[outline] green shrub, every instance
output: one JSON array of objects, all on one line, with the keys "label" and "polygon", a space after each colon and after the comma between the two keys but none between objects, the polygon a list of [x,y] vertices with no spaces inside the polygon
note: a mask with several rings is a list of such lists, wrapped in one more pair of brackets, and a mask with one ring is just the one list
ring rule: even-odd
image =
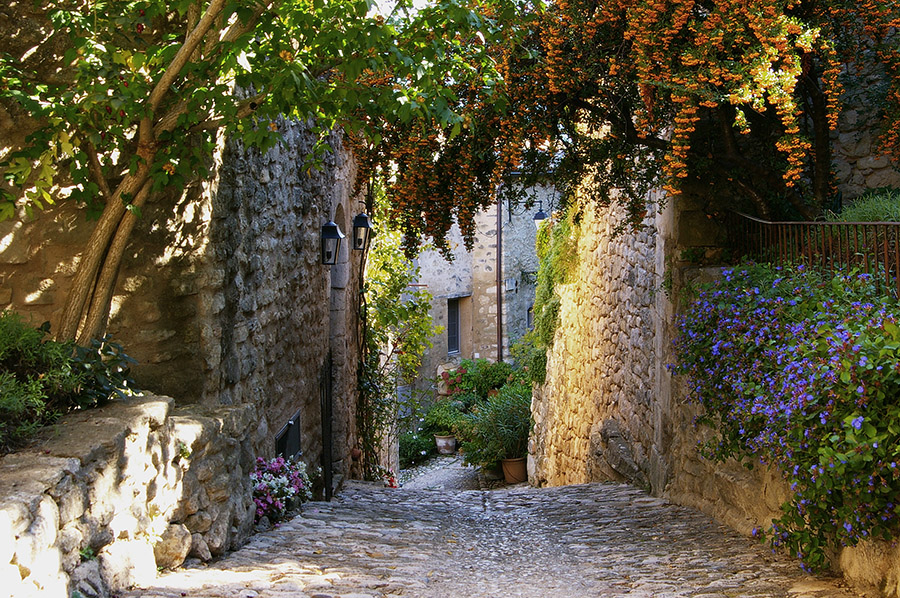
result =
[{"label": "green shrub", "polygon": [[495,467],[501,459],[522,457],[526,455],[528,440],[532,425],[531,413],[532,385],[519,381],[514,381],[502,387],[465,417],[469,426],[470,438],[463,442],[462,446],[466,462],[483,467]]},{"label": "green shrub", "polygon": [[707,456],[722,460],[733,457],[752,463],[757,459],[780,469],[793,492],[771,529],[760,532],[776,546],[785,546],[811,568],[827,568],[829,552],[870,537],[890,541],[900,533],[900,380],[900,312],[896,300],[879,294],[870,275],[826,276],[802,267],[780,268],[750,264],[726,271],[722,280],[703,288],[679,323],[677,371],[687,376],[693,398],[705,408],[700,421],[717,429],[719,437],[702,447]]},{"label": "green shrub", "polygon": [[492,362],[483,358],[473,360],[464,359],[456,369],[451,372],[444,372],[443,377],[447,383],[450,393],[459,397],[465,397],[463,401],[468,408],[477,399],[485,399],[492,390],[499,389],[508,382],[515,371],[513,365],[505,362]]},{"label": "green shrub", "polygon": [[852,202],[847,205],[838,213],[830,213],[826,215],[827,220],[835,222],[900,222],[900,189],[884,187],[868,191]]},{"label": "green shrub", "polygon": [[92,407],[108,400],[112,394],[123,394],[132,384],[128,376],[128,364],[134,362],[109,340],[94,341],[91,348],[79,347],[70,342],[63,343],[45,339],[49,331],[48,323],[36,328],[27,324],[20,315],[4,310],[0,315],[0,453],[5,453],[27,442],[39,428],[53,422],[61,415],[75,409]]},{"label": "green shrub", "polygon": [[408,468],[424,461],[430,456],[436,452],[436,446],[432,435],[421,432],[406,432],[399,435],[399,454],[400,466],[403,468]]},{"label": "green shrub", "polygon": [[516,364],[521,370],[526,380],[532,383],[542,384],[546,381],[547,348],[537,346],[535,341],[536,337],[535,331],[533,330],[527,333],[510,346],[510,353],[515,360]]},{"label": "green shrub", "polygon": [[463,416],[465,407],[462,402],[449,398],[445,398],[435,402],[425,415],[423,431],[433,435],[444,436],[455,434],[463,420]]}]

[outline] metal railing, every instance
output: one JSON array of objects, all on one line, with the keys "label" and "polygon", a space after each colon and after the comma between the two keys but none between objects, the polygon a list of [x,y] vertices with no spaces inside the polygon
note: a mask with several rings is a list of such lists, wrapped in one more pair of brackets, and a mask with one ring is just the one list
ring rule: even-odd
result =
[{"label": "metal railing", "polygon": [[882,286],[896,297],[900,296],[900,222],[771,222],[734,211],[734,221],[729,228],[729,235],[733,248],[743,255],[781,265],[792,264],[804,264],[831,274],[841,272],[848,273],[854,270],[871,274],[878,285]]}]

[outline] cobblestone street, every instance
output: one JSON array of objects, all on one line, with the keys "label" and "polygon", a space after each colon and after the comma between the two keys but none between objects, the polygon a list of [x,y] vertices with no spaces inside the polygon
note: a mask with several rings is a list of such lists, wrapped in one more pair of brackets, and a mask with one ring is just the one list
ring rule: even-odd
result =
[{"label": "cobblestone street", "polygon": [[[860,596],[834,580],[806,576],[794,561],[772,555],[766,548],[725,529],[698,512],[668,504],[627,485],[599,484],[538,489],[521,486],[490,491],[419,489],[414,487],[438,487],[435,475],[425,474],[402,489],[392,489],[351,481],[332,503],[317,502],[305,504],[302,516],[253,537],[248,545],[212,564],[164,574],[153,588],[133,590],[126,596],[214,598],[370,598],[396,596],[439,598],[588,596],[727,598],[735,597],[846,598]],[[459,482],[460,472],[447,478]]]}]

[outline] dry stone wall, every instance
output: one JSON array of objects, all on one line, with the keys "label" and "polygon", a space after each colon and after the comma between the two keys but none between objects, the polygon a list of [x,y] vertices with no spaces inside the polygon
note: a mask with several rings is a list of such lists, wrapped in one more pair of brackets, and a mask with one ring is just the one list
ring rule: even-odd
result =
[{"label": "dry stone wall", "polygon": [[259,430],[252,405],[207,408],[196,405],[176,408],[169,397],[148,396],[112,403],[98,410],[69,415],[40,443],[26,451],[0,457],[0,588],[16,598],[64,598],[77,591],[86,598],[111,596],[121,589],[154,580],[158,567],[177,567],[188,558],[208,560],[242,544],[253,530],[254,510],[248,476],[254,465],[253,449]]},{"label": "dry stone wall", "polygon": [[534,483],[552,485],[582,483],[604,479],[628,480],[661,493],[666,481],[652,423],[660,414],[656,386],[658,354],[655,344],[657,299],[663,284],[662,273],[657,271],[657,236],[652,232],[656,213],[651,211],[638,234],[612,236],[621,214],[615,208],[600,213],[590,209],[584,211],[577,236],[577,265],[559,292],[562,304],[560,324],[548,360],[548,382],[535,393],[532,411],[535,419],[530,477]]},{"label": "dry stone wall", "polygon": [[[339,277],[319,262],[319,229],[325,220],[343,216],[340,226],[347,232],[356,202],[351,196],[356,166],[336,135],[330,140],[335,151],[325,157],[324,169],[305,169],[304,160],[315,142],[307,127],[298,123],[278,121],[284,141],[265,153],[243,147],[237,141],[221,142],[209,180],[156,198],[145,206],[124,261],[111,309],[108,331],[139,363],[133,372],[140,388],[174,397],[178,403],[254,405],[266,440],[257,449],[264,454],[274,451],[274,436],[297,412],[303,413],[301,439],[307,459],[316,460],[323,450],[319,387],[324,375],[334,382],[336,447],[341,473],[349,474],[352,465],[346,456],[354,442],[358,278],[348,274],[358,271],[359,252],[342,251]],[[83,212],[62,202],[60,207],[0,224],[0,309],[16,310],[37,324],[47,320],[55,330],[80,254],[92,229]],[[335,367],[324,373],[325,357],[331,349]]]},{"label": "dry stone wall", "polygon": [[[337,135],[330,140],[334,152],[326,156],[322,170],[304,168],[314,140],[305,125],[279,120],[283,143],[264,153],[222,140],[207,181],[156,198],[145,206],[123,264],[111,309],[108,330],[140,364],[133,371],[141,388],[173,399],[153,397],[70,416],[40,448],[0,458],[0,587],[16,587],[15,596],[67,596],[67,585],[87,596],[100,596],[155,575],[156,565],[176,565],[187,556],[207,560],[245,541],[253,522],[248,476],[255,456],[273,456],[276,434],[292,419],[299,428],[303,459],[315,467],[323,461],[325,430],[332,432],[332,465],[337,478],[359,473],[351,455],[357,442],[355,422],[358,325],[359,253],[343,247],[337,267],[321,266],[318,256],[321,223],[333,218],[346,233],[359,206],[352,194],[356,166]],[[82,212],[61,202],[61,206],[0,225],[0,309],[14,309],[37,323],[56,324],[90,228]],[[333,419],[323,422],[321,403],[327,385],[331,385]]]},{"label": "dry stone wall", "polygon": [[[756,526],[768,526],[790,492],[779,472],[759,465],[750,471],[736,462],[714,463],[701,457],[696,446],[712,432],[694,425],[699,408],[690,402],[685,379],[673,378],[666,367],[677,359],[672,350],[677,313],[671,297],[681,297],[688,286],[712,280],[721,274],[721,268],[700,268],[681,258],[699,255],[712,259],[727,235],[709,216],[703,194],[689,191],[667,200],[665,209],[649,213],[641,232],[610,235],[620,217],[616,210],[584,211],[577,236],[578,266],[561,290],[561,321],[548,361],[547,384],[535,389],[532,410],[536,422],[530,445],[529,480],[536,485],[559,485],[611,479],[629,481],[678,503],[698,508],[747,535]],[[900,551],[886,544],[863,543],[860,547],[843,549],[832,564],[854,585],[879,587],[884,596],[900,596]],[[874,171],[860,175],[867,184]]]}]

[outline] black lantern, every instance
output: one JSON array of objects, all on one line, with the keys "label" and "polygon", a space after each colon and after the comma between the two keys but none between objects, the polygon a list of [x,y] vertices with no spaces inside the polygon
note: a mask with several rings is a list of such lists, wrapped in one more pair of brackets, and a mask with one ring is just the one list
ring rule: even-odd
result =
[{"label": "black lantern", "polygon": [[542,200],[539,200],[539,209],[535,214],[533,218],[534,221],[539,222],[544,220],[548,218],[548,216],[542,209]]},{"label": "black lantern", "polygon": [[321,235],[321,259],[323,265],[336,265],[340,249],[341,241],[345,236],[340,230],[337,224],[332,221],[329,221],[322,226]]},{"label": "black lantern", "polygon": [[361,213],[354,217],[353,224],[353,249],[362,251],[366,249],[367,247],[371,230],[371,224],[370,219],[365,213]]}]

